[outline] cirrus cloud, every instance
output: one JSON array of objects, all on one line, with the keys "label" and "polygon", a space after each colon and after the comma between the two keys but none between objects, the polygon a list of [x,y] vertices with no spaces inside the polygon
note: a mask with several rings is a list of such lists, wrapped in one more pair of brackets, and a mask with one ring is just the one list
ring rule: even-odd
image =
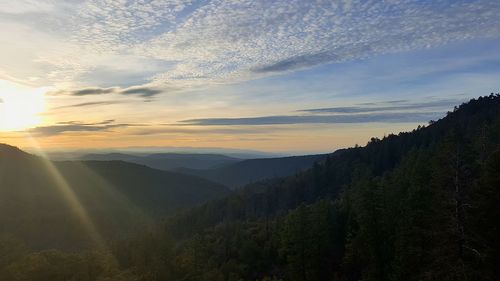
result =
[{"label": "cirrus cloud", "polygon": [[[93,88],[86,88],[66,91],[66,90],[55,91],[49,94],[54,95],[59,95],[82,96],[104,95],[111,94],[115,94],[131,96],[136,96],[141,97],[148,100],[159,94],[163,92],[163,90],[149,87],[131,87],[122,89],[118,87],[104,88],[99,88],[95,87]],[[86,103],[82,106],[87,105]]]},{"label": "cirrus cloud", "polygon": [[111,129],[123,127],[138,126],[131,124],[125,124],[115,123],[115,120],[105,120],[101,122],[87,123],[75,121],[60,122],[54,125],[42,126],[36,127],[28,131],[37,137],[48,137],[58,135],[69,132],[95,132],[110,131]]},{"label": "cirrus cloud", "polygon": [[413,113],[380,113],[348,115],[343,114],[335,115],[295,115],[273,116],[248,117],[242,118],[209,118],[184,120],[180,122],[180,125],[215,126],[254,125],[277,125],[300,124],[334,124],[367,123],[375,123],[379,122],[386,123],[411,123],[424,122],[442,117],[442,112],[431,112],[419,113],[415,112]]}]

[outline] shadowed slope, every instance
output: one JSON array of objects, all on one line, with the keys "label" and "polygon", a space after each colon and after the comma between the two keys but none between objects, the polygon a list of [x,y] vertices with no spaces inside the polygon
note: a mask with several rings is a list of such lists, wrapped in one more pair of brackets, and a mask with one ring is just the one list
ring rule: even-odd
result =
[{"label": "shadowed slope", "polygon": [[[156,170],[140,165],[117,161],[97,162],[52,162],[26,153],[14,147],[0,144],[0,233],[12,234],[20,237],[37,247],[77,248],[92,242],[85,232],[83,222],[72,212],[76,204],[85,211],[100,233],[105,237],[130,233],[140,229],[145,225],[164,215],[181,208],[193,206],[228,194],[228,190],[221,185],[191,176]],[[47,171],[47,161],[58,171],[59,177],[55,177]],[[66,190],[72,194],[73,200],[68,200],[68,196],[60,188],[61,182],[65,182]]]}]

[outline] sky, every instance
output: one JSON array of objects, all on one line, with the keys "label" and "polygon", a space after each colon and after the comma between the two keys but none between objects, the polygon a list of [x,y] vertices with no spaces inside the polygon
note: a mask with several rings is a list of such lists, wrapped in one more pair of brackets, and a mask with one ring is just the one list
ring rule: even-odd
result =
[{"label": "sky", "polygon": [[58,149],[152,147],[216,147],[296,154],[332,151],[357,144],[364,145],[371,138],[409,130],[442,117],[455,106],[472,98],[500,91],[500,0],[417,1],[407,0],[345,1],[269,0],[258,1],[240,0],[213,1],[177,0],[1,0],[0,7],[0,142],[25,147],[35,144],[45,150]]}]

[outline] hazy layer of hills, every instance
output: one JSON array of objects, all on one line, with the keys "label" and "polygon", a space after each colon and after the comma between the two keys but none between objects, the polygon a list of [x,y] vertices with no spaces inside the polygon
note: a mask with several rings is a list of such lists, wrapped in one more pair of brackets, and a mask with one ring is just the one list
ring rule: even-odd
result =
[{"label": "hazy layer of hills", "polygon": [[153,154],[162,154],[166,155],[171,154],[204,155],[223,155],[231,158],[242,159],[275,158],[288,156],[288,154],[266,152],[253,150],[237,149],[231,149],[212,147],[146,147],[142,146],[140,147],[108,148],[68,149],[58,149],[54,148],[46,151],[44,153],[54,160],[77,160],[88,155],[92,155],[121,154],[136,156],[147,156]]},{"label": "hazy layer of hills", "polygon": [[173,171],[181,168],[196,169],[213,169],[241,161],[240,159],[218,154],[194,154],[172,153],[158,153],[141,156],[119,153],[112,153],[108,154],[88,154],[81,157],[81,160],[97,160],[101,161],[118,160],[130,162],[145,165],[153,168]]},{"label": "hazy layer of hills", "polygon": [[225,185],[232,189],[238,188],[250,183],[253,183],[265,179],[277,178],[292,175],[305,170],[311,168],[315,162],[323,160],[327,158],[327,154],[322,154],[318,155],[311,155],[275,158],[253,159],[244,160],[229,165],[225,165],[218,168],[205,170],[184,168],[178,169],[177,171],[188,174],[199,176]]},{"label": "hazy layer of hills", "polygon": [[215,154],[194,154],[172,153],[160,153],[145,155],[135,155],[120,153],[111,153],[107,154],[90,154],[80,157],[81,160],[94,160],[103,161],[118,160],[145,165],[149,167],[192,175],[200,177],[223,184],[231,189],[235,189],[251,183],[266,179],[282,177],[292,175],[312,167],[315,162],[325,160],[328,154],[325,154],[271,158],[249,159],[240,159],[223,155]]}]

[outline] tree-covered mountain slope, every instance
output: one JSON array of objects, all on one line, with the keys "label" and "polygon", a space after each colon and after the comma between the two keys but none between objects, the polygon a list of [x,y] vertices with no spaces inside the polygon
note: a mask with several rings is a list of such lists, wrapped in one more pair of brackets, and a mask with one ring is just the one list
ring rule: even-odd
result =
[{"label": "tree-covered mountain slope", "polygon": [[76,254],[48,251],[30,252],[16,239],[0,239],[0,252],[9,253],[0,259],[0,280],[41,280],[37,276],[49,276],[48,280],[119,280],[123,281],[174,280],[235,280],[349,281],[367,280],[499,280],[500,232],[500,95],[492,95],[472,100],[449,113],[444,118],[409,132],[372,140],[365,146],[337,151],[310,169],[292,176],[255,183],[227,196],[172,215],[154,229],[145,230],[139,235],[111,242],[111,250]]},{"label": "tree-covered mountain slope", "polygon": [[228,195],[229,191],[224,186],[197,177],[153,169],[140,165],[117,161],[52,162],[26,153],[14,147],[0,144],[0,233],[19,237],[36,247],[77,248],[82,245],[82,241],[89,238],[86,232],[84,218],[92,223],[99,233],[107,238],[141,229],[146,224],[182,208],[191,207],[209,200]]},{"label": "tree-covered mountain slope", "polygon": [[[267,181],[248,186],[236,194],[175,215],[167,221],[164,230],[126,241],[113,249],[124,271],[129,271],[147,280],[154,277],[158,280],[446,280],[498,280],[500,197],[500,95],[491,95],[472,100],[449,113],[444,118],[409,132],[372,140],[364,147],[356,147],[335,152],[323,163],[318,163],[312,169],[284,179]],[[141,249],[136,251],[122,250],[126,248]],[[144,259],[157,262],[144,263]]]}]

